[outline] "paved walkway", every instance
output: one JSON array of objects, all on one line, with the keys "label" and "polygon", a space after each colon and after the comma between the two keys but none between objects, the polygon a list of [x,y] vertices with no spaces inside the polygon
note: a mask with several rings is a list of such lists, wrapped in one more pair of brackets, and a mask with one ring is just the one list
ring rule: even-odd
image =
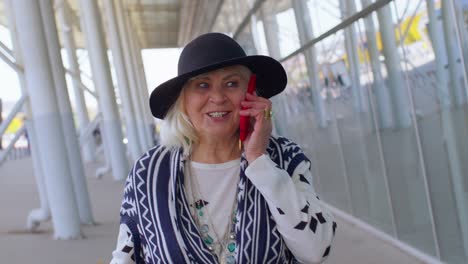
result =
[{"label": "paved walkway", "polygon": [[[108,174],[99,180],[92,176],[95,168],[92,164],[87,166],[88,186],[94,214],[97,225],[93,226],[86,226],[82,229],[86,239],[59,241],[52,239],[53,232],[51,223],[43,224],[40,228],[39,232],[32,234],[25,231],[26,218],[30,210],[39,206],[38,196],[32,171],[31,159],[25,159],[18,161],[9,161],[0,167],[0,259],[2,263],[58,263],[81,264],[85,263],[94,264],[108,263],[114,246],[118,228],[118,213],[123,187],[123,182],[114,182]],[[337,218],[339,227],[336,239],[329,258],[326,263],[392,264],[421,263],[413,258],[387,244]]]}]

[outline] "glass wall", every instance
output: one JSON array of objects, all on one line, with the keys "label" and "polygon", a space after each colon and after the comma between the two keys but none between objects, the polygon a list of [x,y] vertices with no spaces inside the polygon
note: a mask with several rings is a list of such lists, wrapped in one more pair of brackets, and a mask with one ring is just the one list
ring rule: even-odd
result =
[{"label": "glass wall", "polygon": [[218,17],[214,31],[222,31],[232,35],[252,54],[268,54],[282,62],[288,73],[288,87],[283,94],[273,99],[275,111],[275,132],[290,138],[300,144],[312,160],[316,189],[326,202],[366,222],[423,252],[449,263],[468,263],[468,245],[468,66],[468,37],[467,32],[468,2],[459,0],[398,0],[394,1],[350,0],[292,0],[242,1],[253,10],[232,7],[238,2],[226,0]]}]

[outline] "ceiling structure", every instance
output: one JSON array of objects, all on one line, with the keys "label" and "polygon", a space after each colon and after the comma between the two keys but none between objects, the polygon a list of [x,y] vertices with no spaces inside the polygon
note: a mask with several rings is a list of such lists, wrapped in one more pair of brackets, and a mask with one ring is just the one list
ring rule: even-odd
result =
[{"label": "ceiling structure", "polygon": [[[202,33],[210,31],[214,22],[223,0],[112,0],[115,1],[122,1],[124,11],[134,28],[142,49],[177,47],[183,46],[195,36]],[[73,25],[76,44],[80,48],[85,48],[84,34],[80,26],[79,3],[80,0],[54,0],[56,6],[64,1],[69,4],[71,13],[69,15]],[[8,27],[8,20],[5,13],[5,0],[0,0],[0,24],[4,26]],[[106,17],[102,15],[103,27],[104,31],[107,31],[106,21]],[[101,9],[100,13],[103,14],[102,5],[100,0],[99,5]]]}]

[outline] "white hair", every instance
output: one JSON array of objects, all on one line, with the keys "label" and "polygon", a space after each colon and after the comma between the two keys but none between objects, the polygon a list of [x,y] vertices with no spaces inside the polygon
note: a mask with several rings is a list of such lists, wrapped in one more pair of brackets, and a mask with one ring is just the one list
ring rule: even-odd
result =
[{"label": "white hair", "polygon": [[[178,148],[182,147],[184,151],[184,154],[189,154],[191,150],[192,144],[200,142],[194,127],[186,113],[184,105],[185,98],[184,94],[185,84],[182,89],[178,98],[168,111],[163,120],[160,130],[160,141],[163,146],[174,148]],[[251,73],[250,69],[242,65],[235,65],[239,67],[240,72],[248,78]],[[198,76],[191,78],[194,79],[198,77]],[[223,70],[224,68],[219,69]]]},{"label": "white hair", "polygon": [[184,149],[184,153],[186,154],[190,153],[191,147],[193,143],[198,142],[198,137],[196,134],[194,127],[189,118],[185,112],[184,105],[184,93],[182,90],[179,96],[176,101],[167,113],[161,125],[160,132],[160,136],[161,144],[167,147],[173,147],[177,148],[181,147]]}]

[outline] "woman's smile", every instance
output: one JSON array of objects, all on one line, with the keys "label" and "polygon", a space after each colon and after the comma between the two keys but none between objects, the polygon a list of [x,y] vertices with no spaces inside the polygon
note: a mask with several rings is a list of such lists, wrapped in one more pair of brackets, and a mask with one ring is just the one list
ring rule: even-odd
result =
[{"label": "woman's smile", "polygon": [[212,121],[223,121],[228,119],[231,112],[229,111],[215,111],[211,112],[208,112],[207,115]]}]

